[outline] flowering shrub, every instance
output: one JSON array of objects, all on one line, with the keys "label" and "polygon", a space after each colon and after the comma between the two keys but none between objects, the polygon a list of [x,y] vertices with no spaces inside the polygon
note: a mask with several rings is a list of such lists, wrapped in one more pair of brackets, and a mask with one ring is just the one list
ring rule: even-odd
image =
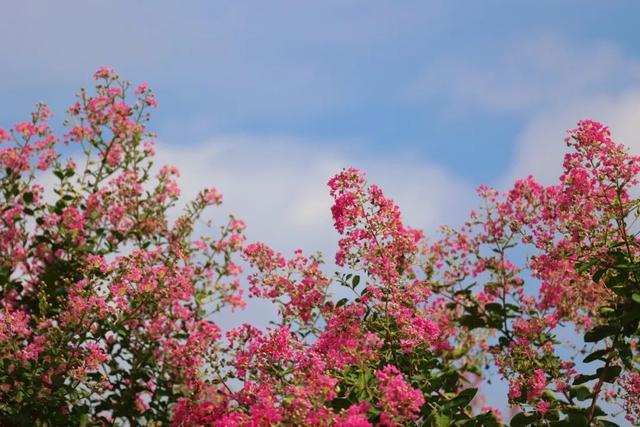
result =
[{"label": "flowering shrub", "polygon": [[[518,181],[505,195],[485,186],[479,188],[482,205],[461,228],[443,227],[441,237],[428,242],[421,232],[404,224],[398,206],[356,169],[345,169],[328,181],[335,227],[340,236],[335,262],[342,270],[333,278],[324,272],[321,256],[296,252],[289,259],[263,243],[245,243],[243,222],[233,217],[222,222],[218,232],[202,238],[194,235],[195,225],[208,207],[220,205],[223,196],[213,188],[201,192],[175,220],[168,212],[179,202],[178,171],[169,165],[153,172],[153,135],[145,129],[149,110],[158,104],[145,83],[133,89],[108,67],[97,71],[95,93],[82,92],[68,111],[67,132],[59,137],[49,127],[50,110],[39,104],[30,120],[0,131],[0,356],[0,423],[10,425],[113,425],[236,426],[299,425],[334,426],[454,426],[543,425],[560,426],[615,425],[611,416],[622,410],[628,422],[640,423],[640,376],[638,346],[640,315],[640,241],[637,237],[638,201],[631,196],[640,170],[640,160],[612,141],[607,127],[583,120],[567,139],[569,149],[559,183],[545,188],[531,177]],[[244,307],[243,291],[277,305],[278,319],[264,331],[245,323],[223,332],[213,320],[220,309]],[[507,421],[497,409],[483,405],[476,386],[497,373],[508,383],[507,399],[515,414]],[[63,158],[68,150],[84,154],[82,161]],[[332,295],[337,285],[351,296],[337,300]],[[559,337],[574,329],[569,343]],[[44,189],[47,175],[56,180]],[[243,267],[251,269],[244,281]]]}]

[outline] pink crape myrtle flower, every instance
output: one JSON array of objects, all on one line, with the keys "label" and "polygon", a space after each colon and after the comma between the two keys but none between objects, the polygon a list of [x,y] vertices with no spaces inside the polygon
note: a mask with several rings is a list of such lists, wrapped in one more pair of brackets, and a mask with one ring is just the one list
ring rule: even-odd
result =
[{"label": "pink crape myrtle flower", "polygon": [[399,370],[394,365],[387,365],[382,369],[375,372],[379,383],[379,387],[382,397],[379,405],[383,411],[381,415],[381,424],[388,426],[396,426],[402,423],[417,419],[417,415],[425,401],[425,399],[420,390],[414,388],[407,384]]},{"label": "pink crape myrtle flower", "polygon": [[[405,222],[399,206],[361,171],[349,166],[327,182],[336,237],[335,273],[324,263],[322,255],[298,250],[284,254],[266,243],[247,241],[244,232],[252,226],[233,216],[215,215],[225,197],[207,182],[192,200],[185,201],[176,166],[154,164],[156,135],[146,128],[157,101],[148,83],[133,85],[108,66],[95,71],[95,90],[82,90],[67,111],[66,130],[58,135],[47,105],[38,104],[30,117],[0,131],[0,425],[26,418],[39,425],[97,425],[250,426],[293,425],[360,427],[423,424],[445,420],[452,425],[503,425],[500,412],[483,406],[476,388],[496,373],[509,384],[505,398],[518,418],[566,422],[583,417],[592,425],[603,421],[601,399],[620,406],[631,424],[640,422],[637,331],[633,328],[638,299],[637,189],[640,158],[613,141],[609,128],[592,120],[581,121],[569,132],[562,173],[555,185],[543,185],[530,176],[518,180],[504,194],[486,185],[478,186],[479,205],[459,227],[445,226],[431,239]],[[584,335],[589,359],[605,363],[582,389],[574,383],[594,371],[565,358],[570,346],[558,337],[567,326]],[[246,295],[272,309],[271,323],[262,328],[241,321]],[[87,158],[69,160],[80,149]]]}]

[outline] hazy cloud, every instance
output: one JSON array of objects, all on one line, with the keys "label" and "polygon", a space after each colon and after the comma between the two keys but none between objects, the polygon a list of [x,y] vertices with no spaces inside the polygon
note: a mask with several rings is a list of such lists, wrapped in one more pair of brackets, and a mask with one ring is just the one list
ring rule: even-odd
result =
[{"label": "hazy cloud", "polygon": [[408,90],[408,96],[421,99],[427,96],[442,96],[446,105],[453,108],[473,107],[493,111],[513,111],[520,112],[547,108],[551,105],[619,92],[631,84],[640,82],[640,62],[627,56],[616,44],[603,41],[592,43],[575,44],[555,35],[544,35],[518,41],[495,41],[462,55],[459,51],[453,56],[430,65],[424,73]]},{"label": "hazy cloud", "polygon": [[614,141],[626,145],[636,154],[640,154],[640,90],[631,90],[624,95],[608,97],[596,97],[568,105],[556,106],[547,111],[539,114],[529,122],[516,142],[515,157],[510,167],[506,172],[501,184],[503,188],[511,184],[514,179],[531,174],[542,183],[548,184],[555,183],[561,173],[563,156],[567,149],[564,139],[567,135],[566,130],[574,127],[579,119],[594,119],[610,127]]},{"label": "hazy cloud", "polygon": [[214,185],[225,194],[225,209],[246,220],[250,239],[264,241],[281,250],[290,251],[300,247],[307,251],[322,250],[330,260],[334,255],[338,236],[333,228],[330,210],[331,202],[326,185],[330,177],[345,167],[356,166],[367,173],[369,182],[376,183],[400,206],[407,224],[433,232],[442,224],[459,222],[465,218],[475,200],[472,186],[440,166],[413,162],[409,158],[367,155],[342,148],[335,142],[324,143],[304,141],[291,137],[236,136],[217,136],[199,145],[181,148],[168,144],[159,146],[159,162],[176,164],[180,169],[185,198],[193,197],[203,186]]}]

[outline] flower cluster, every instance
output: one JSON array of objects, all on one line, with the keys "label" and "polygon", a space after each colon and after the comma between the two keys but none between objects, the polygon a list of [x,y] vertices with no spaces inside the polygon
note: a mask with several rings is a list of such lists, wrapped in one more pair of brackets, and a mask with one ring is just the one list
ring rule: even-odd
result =
[{"label": "flower cluster", "polygon": [[[245,242],[244,222],[232,216],[216,224],[219,231],[201,236],[198,224],[209,208],[222,204],[223,196],[214,186],[202,191],[177,216],[170,214],[180,203],[179,171],[173,166],[153,167],[154,135],[146,129],[150,109],[158,107],[154,94],[145,83],[134,88],[105,66],[95,73],[95,92],[82,91],[68,111],[67,132],[58,138],[48,124],[51,114],[45,105],[38,105],[30,120],[0,131],[0,419],[0,424],[232,426],[301,425],[355,427],[418,425],[503,425],[500,410],[485,406],[476,386],[498,374],[509,384],[504,403],[513,406],[511,425],[614,425],[600,405],[602,398],[620,404],[629,422],[639,422],[640,241],[636,225],[640,204],[634,197],[640,171],[640,159],[613,141],[608,128],[594,121],[582,121],[569,133],[563,173],[556,185],[543,186],[530,177],[520,180],[504,194],[483,185],[478,190],[483,205],[459,228],[443,227],[440,238],[428,242],[420,231],[404,224],[399,207],[356,168],[343,169],[328,182],[335,228],[340,237],[335,260],[340,270],[334,277],[327,274],[320,254],[306,255],[297,250],[289,258],[263,243]],[[246,323],[223,328],[215,322],[245,306],[243,293],[277,307],[277,317],[263,330]],[[44,189],[42,174],[52,174],[55,183]],[[68,144],[80,156],[64,159]],[[567,334],[581,339],[566,343]]]},{"label": "flower cluster", "polygon": [[383,410],[380,421],[381,425],[390,426],[402,425],[401,422],[417,419],[420,410],[425,400],[420,390],[412,388],[409,384],[407,384],[399,370],[394,365],[387,365],[383,369],[376,371],[376,376],[379,382],[379,386],[382,398],[379,404]]},{"label": "flower cluster", "polygon": [[[78,100],[69,110],[68,133],[57,139],[47,123],[51,115],[45,105],[39,105],[29,122],[18,123],[13,129],[1,131],[0,216],[0,340],[3,363],[0,372],[0,424],[21,420],[60,425],[87,423],[139,423],[171,420],[174,403],[206,385],[203,373],[222,336],[218,326],[206,318],[208,311],[232,304],[240,305],[238,271],[233,262],[234,254],[242,249],[242,227],[232,218],[217,238],[192,239],[194,224],[208,205],[220,203],[219,193],[213,199],[208,191],[188,205],[173,226],[166,211],[178,201],[177,170],[171,166],[160,169],[154,178],[152,171],[153,134],[146,130],[147,110],[156,106],[154,95],[145,84],[135,89],[132,103],[127,103],[129,87],[112,69],[102,68],[96,74],[96,94],[81,91]],[[64,159],[62,142],[79,146],[78,150],[85,155],[85,161]],[[41,173],[50,172],[57,180],[47,197],[38,180]]]},{"label": "flower cluster", "polygon": [[275,252],[266,245],[259,243],[254,243],[246,246],[244,253],[247,260],[259,271],[249,276],[252,296],[268,298],[282,305],[281,315],[286,318],[292,317],[300,319],[305,323],[310,322],[314,313],[324,304],[328,285],[330,281],[320,269],[320,260],[314,257],[306,258],[300,250],[296,251],[294,258],[287,261],[281,254]]},{"label": "flower cluster", "polygon": [[627,414],[626,419],[631,422],[637,423],[640,422],[640,374],[637,372],[633,372],[623,379],[623,389],[625,394],[623,398],[624,408]]}]

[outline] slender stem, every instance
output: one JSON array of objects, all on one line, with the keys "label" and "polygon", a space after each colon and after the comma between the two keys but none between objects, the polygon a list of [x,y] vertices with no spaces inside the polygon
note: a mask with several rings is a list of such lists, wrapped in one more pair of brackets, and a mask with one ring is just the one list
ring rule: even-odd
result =
[{"label": "slender stem", "polygon": [[598,380],[593,389],[593,395],[589,410],[588,422],[591,424],[595,415],[595,410],[597,401],[603,385],[605,376],[613,360],[615,353],[614,349],[617,342],[621,334],[614,335],[614,337],[611,345],[609,351],[605,364],[598,378]]}]

